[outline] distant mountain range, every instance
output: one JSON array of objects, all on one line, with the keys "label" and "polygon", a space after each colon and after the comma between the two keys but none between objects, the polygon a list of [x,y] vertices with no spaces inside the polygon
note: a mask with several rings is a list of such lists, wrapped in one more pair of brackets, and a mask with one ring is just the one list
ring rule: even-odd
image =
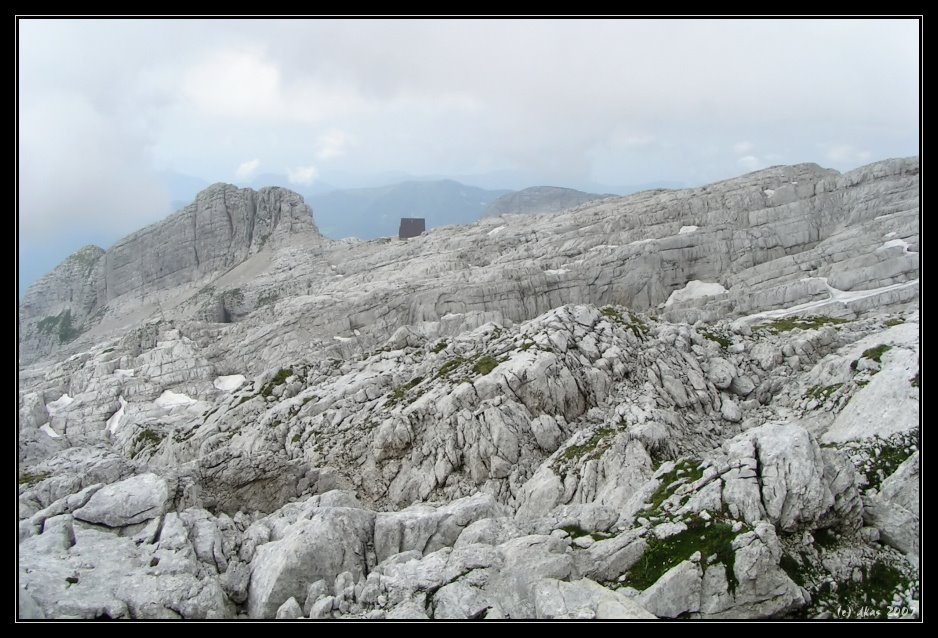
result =
[{"label": "distant mountain range", "polygon": [[477,220],[492,202],[511,191],[489,190],[466,185],[452,180],[410,181],[380,187],[340,190],[308,196],[307,201],[313,209],[314,219],[322,234],[333,239],[352,236],[367,239],[397,234],[401,217],[421,217],[426,219],[428,229],[453,224],[466,224]]},{"label": "distant mountain range", "polygon": [[[557,212],[597,199],[612,196],[608,193],[627,194],[647,189],[681,187],[676,181],[617,187],[588,183],[589,188],[603,189],[607,194],[550,186],[537,186],[520,190],[471,186],[449,178],[427,178],[411,179],[385,185],[350,188],[336,188],[336,184],[322,181],[306,186],[291,183],[285,174],[265,173],[255,176],[241,185],[257,189],[268,186],[282,186],[301,194],[313,210],[314,219],[323,235],[335,239],[352,236],[367,239],[397,234],[401,217],[426,217],[427,229],[446,225],[470,223],[486,215]],[[208,186],[208,182],[198,177],[167,171],[161,175],[172,200],[173,210],[179,210],[191,202],[197,192]],[[507,178],[520,176],[512,174],[500,175],[478,175],[480,182],[492,186],[509,183]],[[339,175],[339,184],[348,183],[349,177]],[[387,174],[383,177],[390,181],[402,175]]]}]

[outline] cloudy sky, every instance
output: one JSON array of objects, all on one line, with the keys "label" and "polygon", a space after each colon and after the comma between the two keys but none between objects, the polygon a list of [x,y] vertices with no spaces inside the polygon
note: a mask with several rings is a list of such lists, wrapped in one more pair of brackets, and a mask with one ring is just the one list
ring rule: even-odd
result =
[{"label": "cloudy sky", "polygon": [[302,191],[322,184],[371,185],[394,176],[451,176],[476,185],[522,187],[539,183],[586,188],[668,182],[697,185],[775,164],[811,161],[843,171],[879,159],[918,153],[918,22],[913,20],[775,21],[350,21],[298,20],[172,21],[19,21],[19,213],[20,285],[28,284],[82,245],[92,242],[104,246],[170,212],[173,193],[168,174],[247,184],[266,174],[279,174]]}]

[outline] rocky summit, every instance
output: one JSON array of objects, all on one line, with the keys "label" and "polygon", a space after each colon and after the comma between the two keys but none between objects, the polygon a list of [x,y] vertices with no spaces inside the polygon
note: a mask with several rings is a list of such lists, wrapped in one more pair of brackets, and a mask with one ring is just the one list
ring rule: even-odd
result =
[{"label": "rocky summit", "polygon": [[592,200],[560,213],[486,216],[472,225],[434,228],[418,238],[332,241],[320,235],[303,198],[283,188],[251,190],[216,183],[176,214],[102,249],[83,248],[26,291],[19,308],[18,455],[18,612],[20,618],[702,619],[915,617],[919,615],[920,495],[919,159],[885,160],[842,174],[810,164],[775,167],[700,188]]}]

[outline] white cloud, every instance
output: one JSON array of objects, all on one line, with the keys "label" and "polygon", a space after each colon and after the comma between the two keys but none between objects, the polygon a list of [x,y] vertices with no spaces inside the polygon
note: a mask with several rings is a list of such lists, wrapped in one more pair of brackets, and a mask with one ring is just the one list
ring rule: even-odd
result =
[{"label": "white cloud", "polygon": [[20,199],[19,236],[27,244],[36,241],[49,241],[50,237],[82,234],[96,228],[107,228],[113,233],[129,233],[171,211],[168,194],[156,177],[143,150],[145,146],[132,129],[120,126],[113,117],[85,98],[70,92],[61,92],[30,100],[29,107],[21,111],[20,126],[19,187]]},{"label": "white cloud", "polygon": [[291,169],[288,170],[288,178],[291,183],[295,184],[310,185],[318,178],[319,172],[315,165],[310,165],[308,166],[302,166]]},{"label": "white cloud", "polygon": [[348,136],[343,131],[334,129],[327,132],[319,138],[317,146],[317,158],[321,160],[326,160],[344,155],[349,142]]},{"label": "white cloud", "polygon": [[255,175],[260,165],[260,160],[256,158],[241,163],[237,168],[235,172],[235,177],[240,180],[245,180],[249,179]]},{"label": "white cloud", "polygon": [[752,171],[758,170],[764,167],[765,163],[757,157],[752,155],[747,155],[742,157],[738,158],[737,163],[743,170]]},{"label": "white cloud", "polygon": [[[252,176],[272,166],[289,167],[293,183],[321,181],[352,187],[374,175],[451,176],[481,185],[520,188],[540,183],[589,188],[589,181],[615,186],[665,180],[701,184],[776,163],[814,162],[846,170],[875,159],[916,154],[919,140],[919,23],[915,20],[692,21],[610,20],[493,21],[191,20],[26,20],[19,22],[20,232],[70,235],[64,219],[100,230],[103,244],[154,219],[161,199],[156,169],[217,181],[248,173],[253,158],[265,157]],[[838,74],[804,73],[805,68],[837,68]],[[779,92],[779,78],[799,78]]]},{"label": "white cloud", "polygon": [[257,52],[229,50],[221,50],[202,60],[184,71],[181,90],[183,96],[199,110],[208,115],[241,116],[276,116],[281,109],[280,102],[281,81],[280,72],[277,66],[263,59]]}]

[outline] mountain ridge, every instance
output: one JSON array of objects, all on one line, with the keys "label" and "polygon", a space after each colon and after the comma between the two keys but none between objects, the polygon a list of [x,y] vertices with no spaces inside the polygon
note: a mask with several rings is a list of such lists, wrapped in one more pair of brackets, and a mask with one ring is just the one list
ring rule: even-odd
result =
[{"label": "mountain ridge", "polygon": [[[486,218],[469,225],[437,228],[414,238],[331,241],[319,235],[298,197],[281,191],[264,199],[222,185],[146,239],[181,237],[184,256],[171,279],[112,269],[123,293],[95,307],[108,253],[89,246],[56,269],[48,316],[30,316],[32,326],[55,341],[46,350],[22,339],[18,389],[18,609],[22,618],[598,618],[789,618],[920,617],[920,162],[914,157],[880,161],[842,175],[813,165],[781,166],[697,189],[654,191],[592,202],[564,212]],[[160,243],[135,236],[123,246],[139,255],[160,255]],[[193,257],[198,215],[208,222],[198,262]],[[234,213],[256,222],[250,234]]]}]

